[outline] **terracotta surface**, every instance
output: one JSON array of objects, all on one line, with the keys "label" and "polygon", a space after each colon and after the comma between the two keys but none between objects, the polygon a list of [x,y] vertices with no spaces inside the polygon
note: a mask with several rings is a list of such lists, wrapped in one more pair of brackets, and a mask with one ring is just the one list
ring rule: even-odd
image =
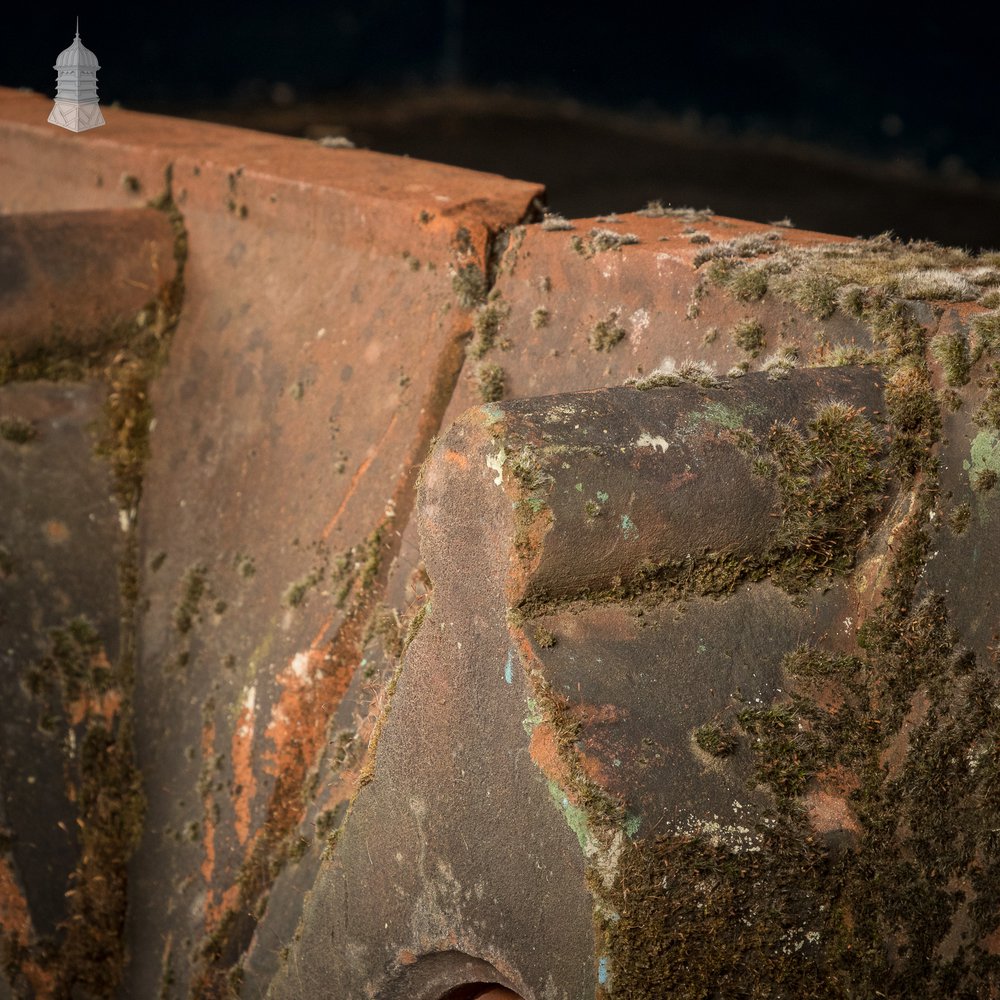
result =
[{"label": "terracotta surface", "polygon": [[0,346],[16,355],[62,342],[84,349],[112,335],[115,324],[127,323],[175,277],[174,233],[163,213],[148,209],[129,210],[28,213],[0,216]]}]

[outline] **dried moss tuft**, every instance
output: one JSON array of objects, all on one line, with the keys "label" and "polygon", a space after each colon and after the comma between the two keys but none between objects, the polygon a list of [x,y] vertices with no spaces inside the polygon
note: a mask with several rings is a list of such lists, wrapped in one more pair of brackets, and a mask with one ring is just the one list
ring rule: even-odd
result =
[{"label": "dried moss tuft", "polygon": [[714,757],[725,757],[734,753],[738,745],[737,739],[730,733],[726,731],[719,725],[715,723],[707,723],[695,729],[693,736],[694,741],[700,749]]},{"label": "dried moss tuft", "polygon": [[483,304],[477,309],[473,319],[473,329],[474,337],[469,346],[469,352],[470,356],[477,359],[481,358],[494,347],[503,323],[509,315],[511,309],[503,300],[497,297]]},{"label": "dried moss tuft", "polygon": [[618,311],[612,311],[606,318],[597,322],[590,332],[588,337],[591,348],[596,351],[610,352],[612,348],[624,339],[627,331],[620,325]]},{"label": "dried moss tuft", "polygon": [[767,441],[768,456],[776,463],[776,481],[781,492],[783,507],[781,524],[776,541],[781,554],[773,571],[776,580],[788,589],[797,590],[814,575],[845,572],[853,563],[854,546],[872,516],[882,509],[888,486],[888,478],[880,463],[885,451],[882,437],[861,410],[842,403],[832,403],[817,410],[807,425],[808,436],[803,436],[792,424],[774,424]]},{"label": "dried moss tuft", "polygon": [[970,375],[971,361],[967,339],[963,334],[959,333],[937,336],[931,343],[931,350],[937,360],[941,363],[947,384],[952,387],[959,387],[968,383]]},{"label": "dried moss tuft", "polygon": [[26,444],[37,438],[37,428],[29,421],[17,417],[0,419],[0,438],[15,444]]},{"label": "dried moss tuft", "polygon": [[763,350],[766,342],[766,334],[763,325],[757,320],[753,318],[744,318],[736,323],[730,330],[730,335],[736,344],[754,358]]},{"label": "dried moss tuft", "polygon": [[494,364],[480,364],[477,368],[477,376],[480,396],[483,402],[493,402],[503,399],[505,383],[505,372],[501,366]]},{"label": "dried moss tuft", "polygon": [[885,397],[894,433],[892,448],[897,467],[905,474],[912,475],[924,466],[931,447],[938,439],[941,422],[940,412],[926,370],[915,364],[903,364],[894,373],[886,387]]},{"label": "dried moss tuft", "polygon": [[706,222],[714,216],[714,212],[710,208],[700,209],[695,209],[688,207],[677,207],[665,206],[660,200],[654,200],[647,203],[645,208],[638,210],[635,214],[649,218],[673,218],[691,224]]},{"label": "dried moss tuft", "polygon": [[452,277],[452,288],[462,308],[470,310],[485,303],[488,289],[486,277],[479,265],[474,262],[469,262],[456,269]]},{"label": "dried moss tuft", "polygon": [[991,469],[983,469],[976,475],[972,481],[972,489],[978,493],[985,493],[990,491],[995,488],[1000,478],[997,472]]},{"label": "dried moss tuft", "polygon": [[548,308],[540,306],[533,310],[531,317],[531,324],[534,329],[539,329],[549,326],[550,314]]}]

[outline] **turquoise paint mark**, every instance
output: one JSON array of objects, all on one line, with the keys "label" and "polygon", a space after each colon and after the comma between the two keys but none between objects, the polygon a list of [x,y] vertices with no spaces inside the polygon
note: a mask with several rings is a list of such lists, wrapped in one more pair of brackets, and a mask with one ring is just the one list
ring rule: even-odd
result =
[{"label": "turquoise paint mark", "polygon": [[550,795],[562,812],[570,828],[577,837],[581,850],[587,851],[588,835],[587,821],[583,810],[570,803],[566,796],[555,782],[549,780],[548,787]]},{"label": "turquoise paint mark", "polygon": [[504,671],[504,679],[509,686],[513,681],[513,652],[509,650]]},{"label": "turquoise paint mark", "polygon": [[527,505],[531,508],[532,512],[536,514],[543,510],[547,505],[544,499],[537,497],[528,497],[526,500]]},{"label": "turquoise paint mark", "polygon": [[480,407],[488,419],[488,424],[492,425],[502,419],[502,412],[496,402],[489,402]]},{"label": "turquoise paint mark", "polygon": [[627,514],[621,515],[621,528],[623,536],[627,541],[637,538],[639,533],[635,525]]},{"label": "turquoise paint mark", "polygon": [[577,483],[575,486],[576,491],[581,492],[581,494],[583,490],[583,486],[582,481],[581,483]]},{"label": "turquoise paint mark", "polygon": [[597,491],[597,496],[598,500],[602,503],[607,503],[609,499],[609,495],[605,492],[601,491]]},{"label": "turquoise paint mark", "polygon": [[642,817],[634,814],[627,814],[626,821],[624,827],[625,833],[630,839],[634,839],[640,829],[642,821]]},{"label": "turquoise paint mark", "polygon": [[707,647],[703,642],[699,642],[697,646],[697,652],[700,654],[706,652]]},{"label": "turquoise paint mark", "polygon": [[608,961],[607,957],[602,957],[599,959],[598,972],[598,978],[599,984],[604,985],[608,982]]}]

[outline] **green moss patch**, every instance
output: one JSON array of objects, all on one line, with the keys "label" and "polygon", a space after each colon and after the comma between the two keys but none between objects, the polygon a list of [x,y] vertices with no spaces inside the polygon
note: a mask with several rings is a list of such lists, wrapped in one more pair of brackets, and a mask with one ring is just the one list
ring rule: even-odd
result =
[{"label": "green moss patch", "polygon": [[782,496],[783,512],[777,543],[783,551],[773,570],[778,582],[794,590],[817,573],[841,573],[853,566],[854,546],[872,516],[880,511],[886,495],[888,478],[880,463],[884,450],[882,436],[861,411],[840,403],[832,403],[817,410],[804,435],[790,424],[773,424],[767,441],[767,454],[775,464],[775,477]]}]

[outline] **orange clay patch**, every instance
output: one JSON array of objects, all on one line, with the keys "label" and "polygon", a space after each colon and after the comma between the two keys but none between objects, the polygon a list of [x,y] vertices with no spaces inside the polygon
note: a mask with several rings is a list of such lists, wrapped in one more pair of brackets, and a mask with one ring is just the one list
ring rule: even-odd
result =
[{"label": "orange clay patch", "polygon": [[[204,855],[201,867],[201,873],[207,885],[211,885],[215,863],[215,826],[212,807],[212,795],[210,790],[205,792],[204,803],[203,835]],[[201,746],[202,768],[208,767],[214,758],[215,725],[213,720],[208,720],[203,724]]]},{"label": "orange clay patch", "polygon": [[43,529],[46,539],[50,542],[56,544],[61,544],[68,540],[70,533],[68,526],[64,522],[54,519],[46,521],[43,525]]},{"label": "orange clay patch", "polygon": [[257,790],[256,778],[253,768],[253,744],[255,724],[255,688],[251,687],[245,696],[233,733],[231,747],[231,758],[235,785],[233,799],[236,833],[241,845],[245,844],[249,836],[250,828],[250,809]]},{"label": "orange clay patch", "polygon": [[598,757],[589,755],[578,749],[578,758],[581,766],[586,776],[597,785],[606,788],[610,785],[611,779],[603,763]]},{"label": "orange clay patch", "polygon": [[846,799],[821,790],[811,792],[804,797],[810,824],[819,834],[843,830],[860,835],[861,829],[857,819]]},{"label": "orange clay patch", "polygon": [[86,720],[97,716],[101,717],[109,729],[120,709],[122,700],[122,693],[116,689],[111,689],[96,697],[88,696],[76,700],[68,705],[67,709],[70,723],[75,726]]},{"label": "orange clay patch", "polygon": [[569,769],[566,763],[560,755],[554,732],[551,725],[545,720],[536,725],[532,731],[530,743],[530,750],[531,758],[547,778],[553,781],[562,788],[570,787],[571,777]]},{"label": "orange clay patch", "polygon": [[[0,931],[10,937],[18,946],[26,947],[34,935],[26,900],[18,884],[13,871],[5,858],[0,857]],[[20,971],[27,979],[32,988],[35,1000],[48,1000],[53,996],[54,980],[52,975],[30,958],[21,963]]]},{"label": "orange clay patch", "polygon": [[25,898],[18,885],[13,871],[5,858],[0,858],[0,928],[22,946],[28,943],[31,936],[31,922]]}]

